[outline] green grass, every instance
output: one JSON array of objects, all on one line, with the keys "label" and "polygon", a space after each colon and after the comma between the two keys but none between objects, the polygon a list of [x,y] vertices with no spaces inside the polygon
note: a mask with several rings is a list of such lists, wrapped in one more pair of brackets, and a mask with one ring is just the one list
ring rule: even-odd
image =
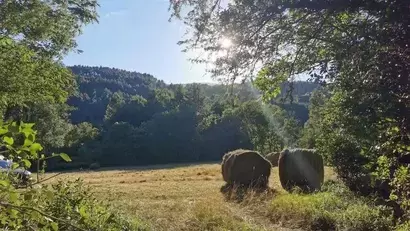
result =
[{"label": "green grass", "polygon": [[311,194],[300,194],[294,193],[278,195],[272,202],[269,207],[269,216],[273,222],[277,222],[289,227],[295,227],[302,228],[306,230],[364,230],[375,231],[390,230],[393,225],[391,217],[389,215],[390,211],[385,211],[373,204],[369,201],[354,195],[342,186],[335,186],[325,189],[327,191]]}]

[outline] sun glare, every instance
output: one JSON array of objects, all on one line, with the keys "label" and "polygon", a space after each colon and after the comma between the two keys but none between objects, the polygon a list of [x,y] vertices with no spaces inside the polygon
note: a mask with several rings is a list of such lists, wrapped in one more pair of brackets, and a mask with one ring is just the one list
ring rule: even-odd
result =
[{"label": "sun glare", "polygon": [[220,43],[222,47],[228,49],[226,48],[230,48],[233,44],[231,40],[227,38],[222,38],[220,42]]}]

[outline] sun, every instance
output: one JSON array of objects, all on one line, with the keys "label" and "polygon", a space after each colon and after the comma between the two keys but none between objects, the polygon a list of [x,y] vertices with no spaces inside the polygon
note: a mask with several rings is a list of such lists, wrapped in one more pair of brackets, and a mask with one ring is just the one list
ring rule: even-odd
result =
[{"label": "sun", "polygon": [[222,47],[223,48],[227,49],[231,47],[233,44],[232,40],[227,38],[223,38],[220,40],[220,44]]}]

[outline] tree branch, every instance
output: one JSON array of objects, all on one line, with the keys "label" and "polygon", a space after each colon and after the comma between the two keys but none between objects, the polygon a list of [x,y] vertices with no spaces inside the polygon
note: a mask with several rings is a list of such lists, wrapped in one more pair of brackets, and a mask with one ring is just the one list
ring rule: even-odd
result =
[{"label": "tree branch", "polygon": [[31,184],[31,186],[43,183],[49,180],[62,174],[64,173],[59,172],[61,173],[58,173],[41,181],[38,181],[33,184]]}]

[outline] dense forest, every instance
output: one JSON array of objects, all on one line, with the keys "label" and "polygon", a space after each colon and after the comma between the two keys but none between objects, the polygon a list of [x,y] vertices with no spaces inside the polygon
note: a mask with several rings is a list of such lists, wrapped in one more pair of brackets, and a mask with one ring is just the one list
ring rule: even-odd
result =
[{"label": "dense forest", "polygon": [[212,84],[172,84],[168,85],[149,74],[144,74],[111,68],[101,67],[74,66],[69,68],[76,77],[76,89],[65,105],[36,105],[31,108],[26,108],[27,114],[32,122],[36,122],[35,128],[39,131],[38,138],[47,144],[48,154],[57,151],[64,151],[74,158],[72,164],[48,162],[48,170],[67,168],[88,168],[90,164],[97,163],[102,166],[138,165],[184,162],[218,161],[226,151],[242,148],[256,149],[264,153],[281,150],[284,146],[295,146],[301,135],[301,130],[308,117],[308,102],[310,94],[319,86],[308,82],[294,82],[293,102],[287,96],[288,86],[283,84],[282,95],[267,105],[258,100],[261,94],[248,83],[230,85]]}]

